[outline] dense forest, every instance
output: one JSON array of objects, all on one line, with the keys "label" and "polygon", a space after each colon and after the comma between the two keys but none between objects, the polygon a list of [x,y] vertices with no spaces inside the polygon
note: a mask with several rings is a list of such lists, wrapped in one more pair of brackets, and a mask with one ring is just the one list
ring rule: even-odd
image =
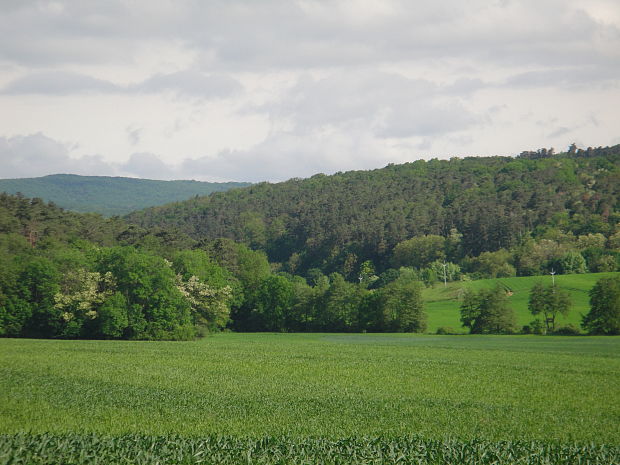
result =
[{"label": "dense forest", "polygon": [[[555,155],[551,149],[523,153],[518,157],[473,157],[461,159],[421,161],[370,171],[355,171],[327,176],[319,174],[307,179],[294,179],[278,184],[262,183],[254,186],[133,213],[127,219],[146,228],[175,226],[197,240],[206,241],[226,237],[267,252],[270,261],[285,271],[305,275],[314,268],[326,273],[336,271],[355,281],[363,263],[370,261],[377,273],[402,266],[427,267],[437,260],[458,264],[462,270],[484,276],[537,274],[553,267],[565,270],[581,266],[566,264],[566,253],[581,253],[592,271],[615,270],[619,237],[618,191],[620,184],[620,144],[613,147],[579,150],[572,146],[568,152]],[[496,262],[502,265],[491,270]]]},{"label": "dense forest", "polygon": [[[0,194],[0,336],[75,338],[190,339],[206,332],[228,328],[246,331],[424,331],[427,325],[420,289],[444,281],[540,274],[552,271],[561,274],[619,270],[620,254],[620,217],[618,206],[620,146],[555,154],[550,151],[527,152],[516,158],[500,157],[421,161],[372,171],[343,173],[275,184],[266,183],[138,212],[124,218],[69,212],[51,203],[21,195]],[[466,296],[461,310],[463,325],[473,332],[517,332],[501,289]],[[584,328],[601,333],[600,318],[592,316]],[[617,296],[612,283],[599,294]]]},{"label": "dense forest", "polygon": [[20,193],[28,197],[50,201],[68,210],[90,213],[99,213],[105,216],[123,215],[133,211],[170,202],[185,200],[193,197],[250,185],[250,183],[233,182],[219,183],[181,180],[177,181],[166,181],[117,177],[95,176],[84,176],[65,174],[59,174],[33,178],[11,179],[0,179],[0,191],[12,194]]}]

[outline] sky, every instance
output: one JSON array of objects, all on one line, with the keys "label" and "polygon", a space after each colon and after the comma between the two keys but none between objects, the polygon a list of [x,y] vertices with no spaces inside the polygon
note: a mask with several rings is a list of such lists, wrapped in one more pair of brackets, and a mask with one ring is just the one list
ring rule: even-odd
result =
[{"label": "sky", "polygon": [[370,169],[421,159],[515,154],[544,147],[564,151],[572,142],[582,147],[620,144],[620,2],[616,0],[435,0],[431,1],[381,0],[0,0],[0,178],[34,177],[57,173],[214,181],[273,181],[358,169]]}]

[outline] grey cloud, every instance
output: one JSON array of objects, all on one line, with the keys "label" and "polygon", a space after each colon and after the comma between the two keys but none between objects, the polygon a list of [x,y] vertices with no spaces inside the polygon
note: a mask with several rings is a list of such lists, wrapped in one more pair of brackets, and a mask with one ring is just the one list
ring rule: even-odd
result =
[{"label": "grey cloud", "polygon": [[162,0],[87,2],[80,0],[67,0],[50,3],[24,1],[1,7],[0,28],[3,32],[0,56],[24,64],[103,62],[129,63],[140,48],[164,41],[178,41],[188,49],[203,54],[205,66],[227,67],[242,70],[258,70],[268,68],[306,68],[450,58],[510,64],[571,65],[575,63],[598,65],[618,60],[620,35],[617,26],[603,24],[590,16],[583,2],[566,0],[504,2],[440,0],[414,3],[403,0],[375,2],[265,0],[259,4],[242,0],[230,1],[216,0],[207,2],[192,0],[169,2]]},{"label": "grey cloud", "polygon": [[[446,86],[439,86],[429,81],[417,79],[409,79],[400,75],[360,70],[353,72],[336,73],[318,80],[305,77],[276,104],[268,105],[262,108],[275,116],[293,121],[297,132],[303,132],[311,128],[331,125],[341,127],[360,127],[380,137],[390,137],[401,138],[442,134],[465,129],[479,122],[480,118],[469,111],[452,95],[456,86],[463,85],[462,81]],[[480,87],[480,83],[472,81],[466,84],[471,89]]]},{"label": "grey cloud", "polygon": [[77,159],[70,157],[69,150],[67,146],[40,133],[24,136],[0,137],[0,178],[9,178],[30,177],[58,173],[89,174],[111,175],[115,174],[114,166],[104,161],[99,155],[84,156]]},{"label": "grey cloud", "polygon": [[232,78],[224,75],[208,75],[198,72],[188,71],[166,74],[157,74],[139,83],[126,86],[121,86],[82,74],[59,71],[51,71],[30,74],[16,79],[7,84],[0,93],[11,95],[36,94],[41,95],[56,95],[60,96],[84,93],[157,93],[170,91],[179,96],[202,98],[206,99],[231,97],[241,92],[243,88],[239,82]]},{"label": "grey cloud", "polygon": [[160,159],[157,155],[150,153],[135,153],[130,156],[128,161],[120,166],[120,168],[123,172],[136,177],[155,179],[167,179],[174,178],[175,170]]},{"label": "grey cloud", "polygon": [[229,76],[219,75],[206,75],[202,73],[193,71],[184,71],[170,74],[158,74],[153,76],[141,83],[132,87],[132,89],[142,92],[153,93],[165,91],[174,91],[182,95],[195,96],[206,98],[223,98],[232,96],[241,92],[243,88],[239,82]]},{"label": "grey cloud", "polygon": [[276,132],[259,144],[246,150],[222,151],[216,155],[194,159],[185,159],[178,170],[183,177],[213,178],[257,182],[266,180],[280,181],[295,177],[307,177],[319,173],[331,173],[354,169],[369,169],[398,160],[392,159],[380,150],[386,146],[372,140],[372,136],[362,131],[353,134],[337,132],[326,134],[319,129],[302,134],[287,132]]},{"label": "grey cloud", "polygon": [[559,86],[570,87],[590,87],[596,85],[612,84],[619,81],[620,71],[620,65],[616,64],[610,64],[608,65],[595,67],[591,66],[575,66],[563,68],[530,71],[514,75],[507,79],[502,85],[512,88],[518,87],[522,88]]},{"label": "grey cloud", "polygon": [[434,103],[430,101],[423,101],[419,102],[411,101],[404,105],[395,107],[390,110],[385,120],[377,131],[377,135],[381,137],[398,138],[404,138],[414,136],[436,136],[466,129],[481,122],[481,118],[468,111],[460,103],[453,101],[446,103]]},{"label": "grey cloud", "polygon": [[80,74],[59,71],[30,74],[10,82],[1,92],[8,95],[31,94],[64,95],[82,93],[99,93],[118,92],[122,90],[112,83]]},{"label": "grey cloud", "polygon": [[567,134],[572,133],[573,129],[562,126],[551,132],[548,136],[549,138],[553,138],[561,136]]},{"label": "grey cloud", "polygon": [[143,129],[141,128],[137,128],[130,126],[125,129],[129,142],[133,145],[137,145],[140,141],[142,135]]}]

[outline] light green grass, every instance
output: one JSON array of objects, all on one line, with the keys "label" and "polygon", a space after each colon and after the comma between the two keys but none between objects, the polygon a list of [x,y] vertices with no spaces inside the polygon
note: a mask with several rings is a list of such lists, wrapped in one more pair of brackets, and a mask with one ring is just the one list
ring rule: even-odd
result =
[{"label": "light green grass", "polygon": [[[423,296],[426,311],[428,315],[428,332],[434,333],[441,326],[451,327],[457,331],[468,332],[461,326],[459,309],[460,305],[460,299],[466,289],[476,290],[494,287],[497,283],[513,293],[509,298],[510,304],[515,311],[519,327],[530,323],[534,318],[527,308],[530,290],[537,282],[542,282],[547,285],[551,285],[551,276],[524,277],[504,278],[448,283],[446,288],[443,284],[437,284],[433,287],[424,289]],[[589,299],[588,292],[600,278],[611,276],[617,276],[617,273],[597,273],[566,275],[556,275],[555,280],[557,287],[569,291],[572,301],[572,307],[567,317],[559,315],[556,323],[557,327],[570,324],[580,327],[582,315],[589,313]]]},{"label": "light green grass", "polygon": [[280,436],[337,438],[418,435],[422,438],[496,441],[505,440],[577,441],[619,445],[620,439],[620,337],[460,336],[439,336],[376,334],[228,334],[216,335],[197,342],[121,342],[0,339],[0,433],[40,432],[118,435],[133,433],[152,435],[178,434],[189,438],[212,434],[236,437]]}]

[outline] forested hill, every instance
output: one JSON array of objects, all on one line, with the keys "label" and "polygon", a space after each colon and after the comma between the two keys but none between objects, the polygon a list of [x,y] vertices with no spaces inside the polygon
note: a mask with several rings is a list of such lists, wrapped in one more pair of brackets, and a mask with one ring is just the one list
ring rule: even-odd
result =
[{"label": "forested hill", "polygon": [[0,191],[12,194],[21,193],[28,197],[34,197],[53,202],[63,208],[79,212],[95,212],[106,216],[123,215],[135,210],[187,199],[199,195],[204,195],[250,185],[249,183],[230,182],[226,183],[217,183],[193,181],[164,181],[118,177],[88,176],[58,174],[35,178],[11,179],[0,179]]},{"label": "forested hill", "polygon": [[527,239],[556,238],[558,234],[577,236],[597,233],[609,239],[620,220],[618,209],[618,190],[620,186],[620,145],[611,147],[571,151],[559,154],[543,149],[537,152],[524,152],[518,157],[471,157],[462,159],[418,161],[371,171],[353,171],[329,176],[318,174],[308,179],[294,179],[278,184],[262,183],[250,187],[131,213],[127,219],[144,227],[174,225],[196,239],[207,241],[219,237],[227,237],[267,251],[270,261],[281,263],[284,270],[300,274],[314,266],[326,272],[338,271],[350,276],[358,271],[361,263],[371,259],[378,272],[399,264],[394,249],[396,245],[415,236],[434,235],[442,237],[442,257],[457,263],[486,251],[515,248]]}]

